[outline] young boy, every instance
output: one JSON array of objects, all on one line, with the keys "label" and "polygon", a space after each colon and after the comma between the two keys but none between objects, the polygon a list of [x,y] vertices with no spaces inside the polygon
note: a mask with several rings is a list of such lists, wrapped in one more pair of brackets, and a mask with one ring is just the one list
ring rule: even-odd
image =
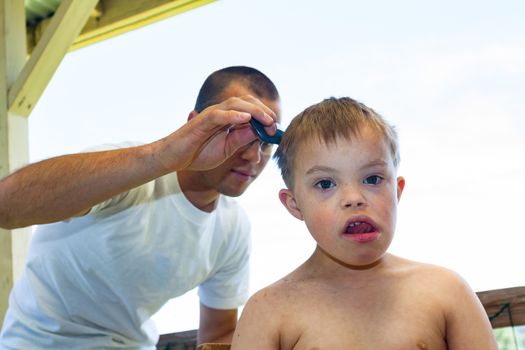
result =
[{"label": "young boy", "polygon": [[400,157],[395,130],[373,110],[349,98],[331,98],[310,107],[297,116],[289,126],[275,155],[287,188],[280,191],[279,198],[290,213],[305,224],[317,243],[314,254],[297,269],[279,281],[253,295],[244,310],[233,338],[232,350],[281,349],[363,350],[367,349],[396,350],[404,349],[435,350],[498,350],[489,321],[479,301],[467,284],[455,273],[440,267],[409,261],[386,252],[394,236],[397,205],[405,185],[405,179],[396,175]]}]

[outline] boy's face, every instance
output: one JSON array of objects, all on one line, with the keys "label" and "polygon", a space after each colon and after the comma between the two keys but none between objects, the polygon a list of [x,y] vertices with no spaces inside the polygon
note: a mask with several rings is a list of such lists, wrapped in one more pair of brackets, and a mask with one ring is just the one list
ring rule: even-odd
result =
[{"label": "boy's face", "polygon": [[339,137],[336,142],[328,145],[322,143],[314,139],[302,143],[298,148],[297,156],[293,161],[293,190],[281,190],[280,199],[293,216],[305,222],[321,251],[333,260],[348,266],[364,267],[375,263],[384,255],[393,238],[396,223],[397,207],[404,185],[404,179],[396,176],[396,171],[390,151],[383,137],[376,131],[368,127],[363,127],[359,136],[353,137],[351,141]]}]

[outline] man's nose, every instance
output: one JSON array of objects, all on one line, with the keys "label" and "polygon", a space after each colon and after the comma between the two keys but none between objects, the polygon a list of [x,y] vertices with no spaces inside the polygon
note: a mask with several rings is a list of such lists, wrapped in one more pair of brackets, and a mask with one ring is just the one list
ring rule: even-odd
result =
[{"label": "man's nose", "polygon": [[242,158],[252,163],[256,164],[260,162],[261,160],[261,148],[259,140],[255,140],[246,146],[246,148],[242,151],[241,155],[241,159]]}]

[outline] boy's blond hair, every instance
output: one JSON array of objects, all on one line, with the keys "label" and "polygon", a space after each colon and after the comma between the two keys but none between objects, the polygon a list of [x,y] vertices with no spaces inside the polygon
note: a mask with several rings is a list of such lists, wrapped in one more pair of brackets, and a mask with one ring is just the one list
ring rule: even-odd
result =
[{"label": "boy's blond hair", "polygon": [[394,165],[396,169],[400,161],[397,133],[394,128],[372,109],[359,102],[348,97],[336,98],[332,97],[309,107],[294,118],[286,130],[274,156],[281,171],[282,177],[287,187],[293,189],[293,174],[294,160],[299,146],[306,141],[315,138],[326,144],[334,143],[338,137],[349,139],[358,135],[362,127],[369,126],[383,135],[390,149]]}]

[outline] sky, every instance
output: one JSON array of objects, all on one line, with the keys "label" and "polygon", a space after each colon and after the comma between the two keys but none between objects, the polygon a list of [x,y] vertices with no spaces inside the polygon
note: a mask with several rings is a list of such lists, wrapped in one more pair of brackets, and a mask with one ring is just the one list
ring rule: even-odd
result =
[{"label": "sky", "polygon": [[[409,1],[221,0],[160,22],[70,53],[64,59],[30,117],[30,160],[35,161],[57,155],[80,151],[94,145],[132,141],[150,142],[167,135],[183,124],[192,108],[201,83],[212,71],[231,65],[248,65],[263,71],[275,82],[281,94],[283,110],[283,127],[303,109],[330,96],[350,96],[373,108],[396,126],[400,137],[401,161],[399,172],[407,182],[399,207],[397,231],[389,252],[410,259],[443,266],[456,271],[477,291],[524,286],[523,259],[525,232],[520,219],[524,209],[525,174],[525,2],[520,0],[484,1]],[[304,224],[291,216],[279,202],[277,193],[284,186],[274,161],[270,161],[265,171],[239,200],[251,216],[253,243],[251,291],[255,291],[283,277],[311,255],[315,245]],[[168,303],[154,317],[161,334],[198,328],[198,299],[193,291]]]}]

